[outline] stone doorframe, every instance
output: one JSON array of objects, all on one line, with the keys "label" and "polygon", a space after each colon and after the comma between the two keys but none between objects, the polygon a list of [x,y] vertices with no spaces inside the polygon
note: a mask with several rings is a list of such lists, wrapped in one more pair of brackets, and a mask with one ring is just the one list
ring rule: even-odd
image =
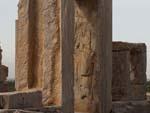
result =
[{"label": "stone doorframe", "polygon": [[[96,10],[98,11],[96,13],[97,17],[97,21],[95,21],[97,24],[96,41],[96,45],[97,51],[96,49],[97,54],[97,58],[96,59],[99,65],[97,65],[96,70],[96,76],[97,82],[95,86],[95,92],[97,96],[98,112],[96,113],[109,113],[111,108],[111,83],[108,83],[108,79],[112,79],[110,77],[112,73],[112,0],[95,0],[94,2],[98,3],[97,4]],[[74,1],[72,0],[62,0],[61,3],[61,32],[62,44],[61,42],[62,48],[62,107],[63,113],[73,113],[74,111],[74,93],[73,89],[74,85],[74,76],[73,55],[73,50],[74,40],[73,42],[74,36],[74,21],[75,23],[74,16]],[[89,2],[92,0],[88,0]]]}]

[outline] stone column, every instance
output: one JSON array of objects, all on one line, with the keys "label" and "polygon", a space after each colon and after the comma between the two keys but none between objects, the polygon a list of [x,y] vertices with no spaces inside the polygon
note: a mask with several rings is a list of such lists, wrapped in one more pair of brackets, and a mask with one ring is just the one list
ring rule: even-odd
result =
[{"label": "stone column", "polygon": [[61,77],[61,61],[60,45],[61,41],[60,36],[60,0],[46,0],[42,1],[42,0],[40,1],[43,2],[43,6],[44,24],[44,36],[45,34],[44,43],[44,48],[43,67],[44,74],[43,87],[43,94],[44,96],[43,101],[45,105],[55,104],[60,105],[61,103],[62,87],[61,89],[62,84]]},{"label": "stone column", "polygon": [[31,74],[29,70],[30,66],[28,65],[30,65],[30,61],[29,56],[30,51],[31,47],[30,49],[29,38],[30,38],[29,35],[30,28],[29,21],[29,2],[30,4],[29,0],[20,0],[19,2],[18,9],[19,7],[18,14],[18,20],[16,22],[16,79],[15,77],[16,83],[16,90],[21,90],[28,89],[29,84],[27,83],[29,82],[28,79],[29,73]]},{"label": "stone column", "polygon": [[43,102],[45,105],[56,104],[60,104],[61,102],[61,72],[60,67],[61,69],[60,62],[60,17],[60,1],[58,0],[20,0],[19,3],[18,14],[19,16],[17,21],[16,22],[16,89],[18,90],[35,89],[33,88],[41,89],[43,92]]},{"label": "stone column", "polygon": [[62,0],[61,3],[61,48],[62,56],[61,60],[62,64],[62,112],[65,113],[72,113],[76,112],[74,110],[74,56],[74,21],[74,1],[72,0]]},{"label": "stone column", "polygon": [[112,65],[112,46],[111,48],[112,42],[112,25],[111,27],[112,22],[111,11],[112,11],[111,0],[107,0],[103,1],[99,0],[94,1],[92,0],[76,0],[75,7],[75,37],[74,42],[75,40],[74,52],[75,50],[74,57],[74,61],[75,81],[75,109],[77,112],[102,113],[109,113],[111,110],[111,85]]}]

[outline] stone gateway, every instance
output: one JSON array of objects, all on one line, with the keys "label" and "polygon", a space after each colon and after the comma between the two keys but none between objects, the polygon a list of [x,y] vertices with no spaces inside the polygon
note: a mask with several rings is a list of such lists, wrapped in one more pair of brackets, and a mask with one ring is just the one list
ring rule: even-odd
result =
[{"label": "stone gateway", "polygon": [[[65,104],[65,98],[70,98],[66,97],[62,98],[61,94],[66,95],[65,88],[69,88],[69,92],[74,83],[74,97],[75,111],[81,112],[100,113],[109,113],[111,110],[111,92],[112,58],[112,15],[112,0],[95,0],[97,1],[90,0],[75,0],[75,3],[68,0],[60,2],[60,0],[20,0],[18,7],[18,18],[16,21],[16,89],[19,91],[32,89],[36,88],[42,90],[43,94],[43,105],[60,105],[63,101]],[[72,80],[70,86],[66,86],[67,79]],[[72,75],[64,74],[68,72],[72,74]],[[74,77],[73,77],[72,70],[73,68]],[[65,79],[68,75],[68,77],[65,81]]]}]

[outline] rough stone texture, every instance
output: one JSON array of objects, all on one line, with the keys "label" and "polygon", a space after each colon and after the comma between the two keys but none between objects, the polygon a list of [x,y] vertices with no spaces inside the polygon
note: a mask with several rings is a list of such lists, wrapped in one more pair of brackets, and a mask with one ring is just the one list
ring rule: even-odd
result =
[{"label": "rough stone texture", "polygon": [[127,101],[125,102],[121,101],[119,102],[113,102],[113,108],[112,113],[150,113],[150,103],[146,101]]},{"label": "rough stone texture", "polygon": [[30,108],[38,108],[42,107],[42,95],[41,91],[27,91],[25,92],[17,92],[1,93],[0,96],[0,109],[15,109]]},{"label": "rough stone texture", "polygon": [[129,59],[130,55],[129,51],[113,51],[113,70],[112,85],[112,91],[113,101],[122,100],[129,100],[131,95],[131,84],[129,74],[130,76],[130,63]]},{"label": "rough stone texture", "polygon": [[[99,51],[103,51],[98,47],[102,47],[104,46],[99,46],[100,44],[98,35],[102,26],[98,27],[98,22],[102,20],[98,20],[98,8],[102,8],[98,5],[98,1],[96,2],[92,0],[76,0],[75,7],[75,45],[74,49],[75,51],[74,55],[75,73],[75,110],[78,112],[101,112],[98,110],[102,109],[100,110],[108,109],[104,112],[110,112],[111,107],[111,96],[109,92],[111,90],[110,86],[111,82],[111,63],[107,68],[109,68],[108,74],[109,72],[109,76],[108,77],[106,72],[105,74],[105,78],[103,78],[103,75],[98,75],[98,74],[102,68],[106,68],[107,67],[102,67],[100,66],[104,64],[98,62],[99,60],[102,56],[99,52]],[[106,43],[101,41],[103,40],[107,40],[107,43],[109,43],[109,37],[106,36],[105,39],[101,39],[100,43],[101,42]],[[105,93],[103,96],[102,92],[99,96],[98,94],[100,89],[104,93]],[[101,87],[104,82],[105,85],[101,88],[97,85],[100,83]],[[100,104],[103,105],[108,108],[101,108]],[[108,53],[109,50],[107,46],[106,52],[107,51]],[[97,76],[101,76],[102,79],[98,79],[99,77]],[[111,58],[108,59],[110,60],[106,60],[111,62]],[[102,101],[102,98],[104,99],[102,103],[100,101]],[[111,48],[110,50],[110,54],[111,54]],[[104,100],[107,98],[109,100]],[[105,61],[106,65],[108,64]],[[99,97],[103,97],[99,100],[100,98]],[[109,47],[111,47],[110,43]],[[106,59],[109,57],[105,57]],[[107,33],[110,34],[112,33]],[[105,111],[100,111],[103,112]]]},{"label": "rough stone texture", "polygon": [[[45,105],[56,104],[61,104],[61,88],[62,84],[61,77],[61,52],[60,44],[62,40],[60,34],[60,0],[19,0],[19,10],[18,12],[19,16],[16,22],[16,89],[20,91],[35,88],[42,89],[43,93],[43,102]],[[107,4],[102,1],[93,2],[92,0],[83,1],[77,0],[75,2],[75,36],[74,57],[75,89],[75,110],[81,112],[94,112],[102,110],[109,112],[111,108],[111,67],[111,31],[112,31],[110,26],[111,24],[111,6],[104,7],[110,10],[107,12],[102,12],[105,14],[99,14],[101,9],[100,4]],[[102,16],[107,19],[108,23],[104,21]],[[110,31],[110,33],[104,32],[108,30]],[[101,47],[106,48],[101,51]],[[101,25],[102,21],[102,29],[100,29]],[[104,59],[100,57],[103,55]],[[102,75],[101,77],[100,72]],[[99,62],[102,61],[102,63]]]},{"label": "rough stone texture", "polygon": [[8,67],[7,67],[4,65],[2,65],[2,50],[0,45],[0,92],[4,92],[8,91],[8,85],[6,81],[8,76]]},{"label": "rough stone texture", "polygon": [[61,107],[57,106],[50,106],[52,107],[48,107],[36,108],[30,108],[22,110],[20,109],[0,109],[0,113],[63,113],[61,111]]},{"label": "rough stone texture", "polygon": [[[146,82],[146,45],[142,43],[136,43],[138,44],[132,43],[114,42],[113,45],[113,79],[112,84],[113,100],[125,100],[121,98],[124,96],[120,91],[122,90],[120,86],[120,90],[116,90],[120,82],[117,81],[121,81],[122,83],[120,84],[126,84],[126,89],[125,87],[124,92],[129,92],[130,97],[125,99],[128,100],[145,100],[146,98],[146,90],[145,86]],[[116,97],[116,95],[120,95],[122,97]],[[120,53],[124,53],[124,56],[122,54]],[[129,57],[125,57],[125,56],[127,56]]]},{"label": "rough stone texture", "polygon": [[0,92],[8,92],[8,83],[6,82],[0,82]]},{"label": "rough stone texture", "polygon": [[44,113],[42,112],[37,112],[31,111],[19,110],[15,109],[17,110],[13,110],[9,109],[10,110],[7,109],[5,110],[0,110],[0,113]]},{"label": "rough stone texture", "polygon": [[0,65],[0,81],[2,82],[3,80],[3,82],[7,80],[8,74],[8,67],[4,66],[5,65]]},{"label": "rough stone texture", "polygon": [[60,7],[58,0],[20,0],[19,3],[19,9],[18,13],[19,17],[17,21],[16,22],[16,89],[20,91],[21,90],[23,90],[35,88],[43,89],[43,102],[45,105],[56,104],[60,104],[61,102],[61,90],[60,57],[60,39],[59,14],[59,5]]},{"label": "rough stone texture", "polygon": [[[94,15],[96,9],[93,8],[97,5],[94,2],[90,1],[78,1],[80,0],[76,1],[75,10],[75,45],[74,49],[75,49],[74,55],[75,73],[75,109],[78,111],[82,112],[86,112],[90,110],[91,103],[92,99],[93,91],[92,89],[95,82],[94,77],[94,73],[96,52],[96,32],[95,34],[96,31],[94,27],[96,27],[96,14]],[[91,7],[87,6],[91,3]]]},{"label": "rough stone texture", "polygon": [[132,85],[131,90],[131,100],[136,100],[134,101],[139,100],[146,100],[146,85]]},{"label": "rough stone texture", "polygon": [[45,113],[62,113],[62,108],[59,106],[50,106],[50,107],[36,108],[30,108],[25,110],[32,111],[33,111]]}]

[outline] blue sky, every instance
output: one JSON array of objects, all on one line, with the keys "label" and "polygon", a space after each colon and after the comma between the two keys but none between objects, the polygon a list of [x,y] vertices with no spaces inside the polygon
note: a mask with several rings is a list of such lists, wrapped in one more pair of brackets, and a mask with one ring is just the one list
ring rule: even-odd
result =
[{"label": "blue sky", "polygon": [[[150,12],[149,14],[150,8],[150,0],[113,0],[113,38],[114,40],[118,40],[132,42],[146,42],[148,46],[148,52],[149,50],[150,51]],[[18,0],[1,0],[0,3],[0,42],[4,50],[3,55],[3,64],[5,64],[9,66],[9,70],[10,70],[9,74],[9,78],[14,78],[15,72],[14,74],[15,66],[15,20],[17,17],[17,6]],[[150,53],[150,52],[149,52],[148,53],[148,62],[150,62],[150,57],[149,59]],[[148,72],[150,73],[149,67],[150,67],[148,64]]]}]

